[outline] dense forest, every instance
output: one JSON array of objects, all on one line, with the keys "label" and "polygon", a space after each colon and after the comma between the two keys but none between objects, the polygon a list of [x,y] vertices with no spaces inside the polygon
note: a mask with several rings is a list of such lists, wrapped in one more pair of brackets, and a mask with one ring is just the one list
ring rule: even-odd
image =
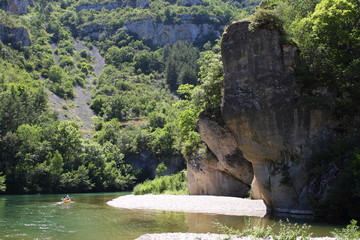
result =
[{"label": "dense forest", "polygon": [[[147,154],[170,167],[172,159],[188,160],[195,151],[204,147],[196,128],[196,122],[200,113],[206,110],[216,116],[219,112],[223,75],[219,44],[221,37],[212,32],[193,41],[177,41],[162,45],[129,30],[125,26],[144,19],[162,27],[180,25],[185,21],[221,29],[232,21],[247,18],[253,20],[253,27],[270,23],[282,29],[288,41],[296,43],[300,50],[301,63],[297,73],[298,81],[310,90],[316,88],[326,88],[334,97],[332,102],[323,102],[342,123],[336,128],[343,135],[326,156],[319,156],[319,161],[330,161],[346,168],[338,187],[332,194],[359,201],[360,195],[359,107],[360,45],[360,4],[358,0],[294,0],[240,1],[205,0],[201,1],[167,1],[163,0],[139,1],[66,0],[54,1],[36,0],[24,15],[9,14],[6,10],[0,10],[0,24],[6,29],[26,29],[30,37],[29,45],[16,39],[16,32],[0,41],[0,190],[9,193],[45,193],[131,190],[136,184],[152,177],[148,169],[135,167],[136,156]],[[93,115],[88,118],[70,114],[81,107],[75,101],[82,93],[90,97],[88,105]],[[99,50],[106,64],[97,70],[98,57],[94,55],[94,50]],[[56,108],[49,104],[57,100],[61,102],[60,107]]]}]

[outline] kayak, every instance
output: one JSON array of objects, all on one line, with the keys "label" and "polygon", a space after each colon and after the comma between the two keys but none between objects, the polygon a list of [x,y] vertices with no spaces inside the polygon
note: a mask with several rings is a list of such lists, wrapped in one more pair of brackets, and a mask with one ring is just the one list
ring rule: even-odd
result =
[{"label": "kayak", "polygon": [[73,201],[70,199],[62,199],[62,202],[65,203],[71,203]]}]

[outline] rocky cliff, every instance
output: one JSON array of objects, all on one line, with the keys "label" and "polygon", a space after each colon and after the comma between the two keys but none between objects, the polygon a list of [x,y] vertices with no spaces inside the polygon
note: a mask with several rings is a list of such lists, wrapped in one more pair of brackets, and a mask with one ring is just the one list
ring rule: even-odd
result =
[{"label": "rocky cliff", "polygon": [[182,15],[178,24],[171,24],[158,23],[153,20],[149,18],[136,21],[131,21],[124,24],[124,26],[129,32],[137,34],[141,38],[150,39],[153,43],[153,44],[162,46],[168,44],[172,45],[177,41],[187,41],[193,43],[209,37],[211,34],[215,37],[219,37],[223,26],[215,26],[214,24],[204,23],[194,23],[194,17],[191,15]]},{"label": "rocky cliff", "polygon": [[0,41],[1,41],[5,43],[11,43],[14,48],[19,49],[23,47],[24,46],[28,46],[31,44],[29,36],[27,29],[23,28],[24,27],[14,28],[10,28],[3,25],[0,20]]},{"label": "rocky cliff", "polygon": [[216,121],[205,114],[202,114],[198,122],[198,129],[203,141],[205,142],[208,148],[205,153],[199,154],[187,164],[189,184],[189,193],[196,195],[200,194],[211,195],[247,197],[250,190],[250,186],[253,179],[253,172],[251,163],[244,158],[242,153],[237,146],[236,140],[225,124],[219,120]]},{"label": "rocky cliff", "polygon": [[150,6],[148,0],[129,0],[127,1],[123,1],[109,2],[101,4],[95,4],[85,3],[80,5],[76,7],[76,11],[78,12],[84,10],[88,11],[92,9],[99,11],[103,9],[103,8],[106,9],[110,10],[121,7],[122,8],[128,7],[137,8],[142,8],[146,9],[151,7]]},{"label": "rocky cliff", "polygon": [[[208,146],[214,156],[212,161],[201,161],[204,169],[211,169],[215,171],[212,175],[225,174],[231,178],[239,179],[242,184],[226,183],[218,178],[208,178],[207,183],[209,188],[216,189],[211,194],[217,195],[222,193],[218,189],[218,181],[222,181],[226,187],[231,186],[227,195],[238,196],[239,186],[244,191],[251,177],[251,193],[253,197],[263,199],[277,211],[297,213],[311,213],[309,181],[309,168],[313,155],[321,146],[319,145],[331,136],[329,114],[320,105],[310,101],[303,101],[308,97],[297,83],[294,74],[297,62],[297,48],[294,44],[285,43],[281,32],[273,27],[261,27],[250,32],[248,20],[231,24],[223,35],[221,49],[225,75],[223,96],[221,110],[222,114],[221,120],[211,121],[203,117],[198,121],[199,131],[202,139]],[[189,160],[189,174],[193,174],[195,168]],[[196,185],[196,181],[190,181],[190,189]],[[195,172],[195,178],[202,175]],[[224,121],[223,125],[218,123]]]},{"label": "rocky cliff", "polygon": [[0,0],[0,9],[2,9],[9,12],[11,14],[19,14],[17,15],[26,14],[28,11],[28,5],[33,6],[33,0]]}]

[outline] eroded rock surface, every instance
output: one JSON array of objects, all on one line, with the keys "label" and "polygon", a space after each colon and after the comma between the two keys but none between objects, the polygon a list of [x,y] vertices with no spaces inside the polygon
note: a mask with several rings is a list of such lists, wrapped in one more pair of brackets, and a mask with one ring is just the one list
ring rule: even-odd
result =
[{"label": "eroded rock surface", "polygon": [[208,148],[205,152],[198,153],[196,157],[187,162],[188,184],[189,194],[194,195],[207,195],[224,196],[245,197],[249,195],[250,186],[229,173],[224,168],[219,161]]},{"label": "eroded rock surface", "polygon": [[224,94],[222,104],[222,118],[234,136],[238,146],[245,158],[252,163],[255,178],[252,184],[253,196],[264,199],[267,203],[279,211],[305,212],[309,209],[307,180],[308,172],[307,166],[312,155],[312,150],[315,140],[326,138],[329,134],[326,112],[319,107],[301,101],[302,96],[295,81],[294,72],[296,65],[296,46],[291,44],[283,44],[281,32],[277,29],[264,27],[253,31],[249,31],[250,22],[242,21],[231,24],[223,35],[222,44],[222,57],[225,71]]},{"label": "eroded rock surface", "polygon": [[209,148],[205,154],[200,155],[188,162],[189,192],[191,194],[203,194],[228,196],[247,197],[249,193],[251,183],[253,179],[253,175],[252,164],[243,157],[242,153],[238,148],[236,140],[225,124],[219,119],[215,120],[205,114],[202,114],[198,122],[198,129],[202,139]]},{"label": "eroded rock surface", "polygon": [[125,28],[132,33],[136,34],[141,38],[150,39],[153,43],[153,44],[162,46],[168,44],[172,45],[177,41],[185,41],[193,43],[197,41],[200,41],[206,37],[208,38],[210,34],[215,37],[219,37],[222,30],[222,26],[216,26],[213,24],[205,23],[201,23],[197,24],[191,15],[182,15],[180,23],[176,24],[168,24],[158,23],[151,19],[144,19],[125,23]]},{"label": "eroded rock surface", "polygon": [[99,11],[103,9],[112,10],[119,7],[123,8],[127,7],[138,8],[143,8],[145,9],[150,8],[149,1],[147,0],[129,0],[127,1],[121,1],[109,2],[101,4],[95,4],[85,3],[80,5],[76,7],[76,11],[78,12],[84,10],[88,11],[92,9]]}]

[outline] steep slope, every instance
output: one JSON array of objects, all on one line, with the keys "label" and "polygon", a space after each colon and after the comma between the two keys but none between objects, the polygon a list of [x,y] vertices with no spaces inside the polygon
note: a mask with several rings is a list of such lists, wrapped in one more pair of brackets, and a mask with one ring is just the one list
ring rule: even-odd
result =
[{"label": "steep slope", "polygon": [[[92,119],[95,115],[89,106],[89,102],[92,100],[91,95],[91,90],[93,85],[92,81],[93,77],[88,77],[86,83],[85,87],[77,86],[74,88],[75,96],[74,100],[66,100],[61,98],[57,96],[53,93],[49,91],[48,94],[50,107],[55,110],[58,114],[60,120],[70,120],[78,122],[80,126],[81,131],[88,134],[94,131],[94,125]],[[88,51],[94,59],[93,66],[96,75],[99,75],[105,65],[105,60],[100,54],[98,49],[94,45],[91,50],[85,46],[82,42],[74,41],[76,50],[79,52],[84,49]],[[54,54],[55,63],[59,64],[58,56]],[[56,45],[52,45],[53,51],[56,49]]]}]

